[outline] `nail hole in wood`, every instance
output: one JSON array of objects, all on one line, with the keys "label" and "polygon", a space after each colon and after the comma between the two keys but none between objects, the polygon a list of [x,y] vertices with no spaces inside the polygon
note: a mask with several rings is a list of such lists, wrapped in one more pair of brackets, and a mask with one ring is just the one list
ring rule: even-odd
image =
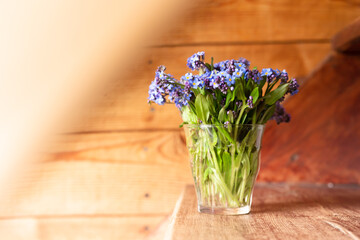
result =
[{"label": "nail hole in wood", "polygon": [[299,158],[299,154],[295,153],[296,154],[291,155],[290,160],[290,162],[294,162],[298,160]]}]

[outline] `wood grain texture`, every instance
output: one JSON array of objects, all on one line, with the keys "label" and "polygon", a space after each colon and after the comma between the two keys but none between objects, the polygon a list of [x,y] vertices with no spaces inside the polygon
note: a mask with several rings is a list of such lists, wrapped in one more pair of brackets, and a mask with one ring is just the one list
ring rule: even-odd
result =
[{"label": "wood grain texture", "polygon": [[171,228],[168,233],[168,239],[206,240],[219,239],[358,239],[360,236],[360,222],[358,217],[360,213],[360,188],[334,188],[330,189],[323,186],[309,185],[305,186],[289,185],[277,185],[266,184],[256,186],[254,192],[252,211],[249,215],[235,216],[226,216],[203,214],[197,212],[197,204],[195,192],[193,186],[187,187],[180,205],[173,216]]},{"label": "wood grain texture", "polygon": [[[82,133],[63,136],[47,152],[51,153],[44,161],[35,166],[7,194],[9,199],[0,203],[0,239],[123,239],[162,239],[167,215],[171,212],[184,185],[192,182],[187,154],[182,133],[177,127],[181,120],[177,109],[171,105],[159,107],[154,105],[150,107],[146,104],[148,86],[158,65],[166,64],[169,72],[178,77],[188,71],[185,65],[186,59],[194,52],[202,50],[219,60],[242,57],[246,57],[259,67],[275,66],[286,69],[294,76],[304,77],[330,52],[330,36],[359,15],[359,3],[355,1],[284,1],[265,0],[256,2],[242,0],[220,1],[208,1],[199,9],[194,9],[193,5],[189,7],[189,15],[179,19],[172,31],[162,37],[159,41],[145,43],[156,47],[147,48],[150,54],[131,69],[131,76],[117,80],[116,87],[70,131]],[[305,168],[297,167],[287,163],[288,155],[279,160],[283,162],[273,164],[276,156],[264,154],[263,180],[274,179],[274,172],[283,176],[276,175],[275,180],[280,181],[284,179],[330,181],[339,164],[333,161],[331,166],[319,168],[332,170],[330,175]],[[278,226],[285,226],[293,230],[293,206],[281,201],[266,199],[270,204],[262,209],[268,211],[273,210],[273,214],[267,219],[272,223],[270,231],[281,232]],[[340,231],[349,232],[341,225],[345,221],[351,228],[358,221],[350,216],[336,215],[327,223],[337,237]],[[306,199],[294,200],[297,217],[304,218],[300,210],[306,210],[309,203],[314,211],[318,206],[310,193]],[[283,195],[296,197],[297,192],[292,191],[268,190],[263,196],[270,196],[274,191]],[[283,207],[288,211],[282,222],[275,222]],[[354,164],[341,178],[353,175],[358,165]],[[268,144],[273,139],[265,138],[264,147]],[[311,232],[315,227],[305,225]],[[287,175],[286,168],[292,169]],[[290,146],[286,152],[292,152]],[[319,157],[320,150],[314,156]],[[261,226],[266,222],[258,222]]]},{"label": "wood grain texture", "polygon": [[18,187],[14,187],[6,201],[1,201],[0,212],[0,217],[13,217],[53,215],[90,215],[105,214],[109,215],[118,214],[167,214],[174,208],[177,197],[186,183],[191,183],[190,171],[184,171],[189,165],[165,165],[153,164],[149,165],[141,164],[119,164],[72,161],[58,161],[50,163],[45,163],[37,166],[38,169],[32,171],[32,175],[27,176],[21,180],[25,183]]},{"label": "wood grain texture", "polygon": [[47,156],[42,162],[30,169],[28,174],[18,179],[18,184],[14,184],[11,192],[3,193],[8,195],[7,200],[0,203],[0,235],[2,239],[145,239],[163,239],[163,235],[167,225],[167,216],[172,210],[178,197],[186,183],[192,182],[189,164],[182,131],[135,132],[82,134],[75,134],[60,136],[55,140],[56,144],[49,148]]},{"label": "wood grain texture", "polygon": [[46,161],[50,163],[57,161],[68,161],[121,164],[136,164],[170,166],[188,165],[188,155],[185,143],[184,130],[179,128],[175,130],[151,131],[145,131],[113,132],[59,135],[48,147]]},{"label": "wood grain texture", "polygon": [[154,43],[156,45],[177,45],[219,43],[259,42],[259,43],[279,41],[305,41],[328,40],[337,32],[360,15],[360,2],[356,0],[352,1],[347,1],[343,0],[337,1],[332,0],[328,1],[324,0],[314,1],[303,0],[299,1],[285,0],[262,0],[258,1],[238,0],[204,0],[201,8],[193,9],[190,5],[188,14],[178,20],[177,25],[168,33]]},{"label": "wood grain texture", "polygon": [[264,181],[316,182],[321,183],[331,182],[336,183],[360,183],[360,176],[358,172],[360,168],[360,121],[360,77],[359,73],[360,55],[343,55],[334,53],[328,57],[321,67],[316,70],[305,82],[300,88],[300,93],[290,98],[285,103],[285,107],[292,116],[292,122],[278,126],[270,121],[264,134],[262,156],[262,168],[258,179]]},{"label": "wood grain texture", "polygon": [[107,133],[101,134],[73,134],[60,137],[56,140],[57,144],[50,149],[44,161],[37,164],[12,187],[6,202],[0,203],[0,217],[30,216],[45,215],[106,214],[167,214],[172,211],[178,196],[186,183],[192,182],[189,160],[185,147],[183,132],[178,130],[176,131]]},{"label": "wood grain texture", "polygon": [[174,105],[158,106],[154,104],[150,106],[145,102],[148,96],[148,87],[154,76],[154,72],[159,65],[164,64],[167,66],[167,72],[172,74],[176,77],[180,77],[189,70],[186,66],[186,59],[195,52],[202,50],[206,52],[208,57],[213,56],[217,62],[226,59],[237,58],[240,56],[247,58],[253,63],[253,67],[261,67],[276,66],[280,69],[286,69],[293,76],[301,77],[306,75],[317,65],[318,65],[331,49],[329,43],[324,43],[318,44],[314,44],[290,44],[248,45],[234,46],[230,45],[222,46],[202,46],[167,48],[155,48],[150,51],[148,58],[138,63],[134,68],[135,69],[129,77],[120,81],[114,89],[110,92],[99,102],[98,106],[90,109],[80,122],[69,132],[93,132],[126,130],[165,129],[177,129],[181,121],[179,112]]},{"label": "wood grain texture", "polygon": [[102,239],[106,240],[131,239],[138,240],[146,238],[152,240],[150,232],[157,230],[157,225],[163,221],[164,217],[135,217],[127,217],[53,217],[39,218],[33,217],[17,219],[0,219],[0,233],[1,239],[8,240],[36,240],[73,239],[85,239],[89,240]]},{"label": "wood grain texture", "polygon": [[359,18],[354,21],[354,22],[347,26],[334,36],[332,40],[332,45],[334,49],[341,52],[350,53],[358,53],[359,55],[360,49],[360,16]]}]

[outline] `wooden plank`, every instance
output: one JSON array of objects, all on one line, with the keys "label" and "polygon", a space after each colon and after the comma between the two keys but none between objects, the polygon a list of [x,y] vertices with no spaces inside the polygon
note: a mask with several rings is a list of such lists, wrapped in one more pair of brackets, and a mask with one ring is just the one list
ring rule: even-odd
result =
[{"label": "wooden plank", "polygon": [[179,77],[190,70],[186,67],[186,59],[194,53],[200,50],[204,50],[207,54],[208,58],[213,55],[216,61],[220,61],[226,59],[237,58],[241,56],[246,58],[253,62],[253,67],[264,67],[275,66],[281,69],[285,69],[293,76],[305,76],[327,55],[330,50],[330,43],[324,44],[290,44],[256,45],[243,45],[235,46],[231,45],[221,46],[201,46],[169,48],[161,48],[151,49],[148,58],[141,61],[135,66],[130,77],[121,80],[118,85],[101,100],[99,102],[98,106],[88,110],[88,112],[71,131],[72,132],[115,131],[113,130],[146,129],[177,129],[181,121],[179,112],[174,105],[158,106],[154,104],[150,107],[146,102],[148,95],[148,87],[154,76],[154,72],[158,65],[165,64],[167,67],[167,72]]},{"label": "wooden plank", "polygon": [[137,131],[87,134],[74,134],[60,135],[55,138],[51,144],[49,144],[46,150],[48,152],[46,161],[80,161],[110,163],[119,164],[123,163],[134,164],[174,166],[184,165],[186,169],[189,163],[187,150],[185,144],[185,138],[183,128],[170,131]]},{"label": "wooden plank", "polygon": [[11,187],[12,191],[2,193],[8,196],[6,200],[0,203],[0,217],[41,215],[90,214],[168,214],[172,211],[179,193],[181,192],[185,184],[192,182],[189,160],[185,147],[183,132],[178,130],[176,131],[141,132],[106,133],[102,134],[78,134],[66,135],[56,140],[57,144],[51,148],[48,158],[29,169],[27,174],[21,178]]},{"label": "wooden plank", "polygon": [[334,36],[332,40],[332,45],[335,50],[342,52],[351,53],[360,52],[360,18],[354,21],[354,22],[347,26]]},{"label": "wooden plank", "polygon": [[195,5],[189,7],[188,14],[178,19],[172,30],[154,43],[156,45],[178,45],[216,43],[258,42],[291,41],[328,40],[337,32],[360,15],[360,8],[359,1],[329,1],[325,0],[313,1],[303,0],[299,1],[285,0],[267,0],[255,1],[235,0],[231,1],[213,0],[206,0],[199,6]]},{"label": "wooden plank", "polygon": [[360,176],[357,172],[360,168],[360,120],[360,108],[359,104],[360,98],[360,77],[359,73],[360,55],[351,55],[333,54],[312,74],[300,88],[300,93],[290,98],[285,103],[286,110],[292,115],[291,123],[278,126],[272,122],[268,124],[264,134],[262,154],[262,169],[258,178],[263,181],[319,182],[346,183],[360,183]]},{"label": "wooden plank", "polygon": [[164,240],[167,231],[171,220],[170,216],[167,216],[158,227],[147,236],[146,240]]},{"label": "wooden plank", "polygon": [[330,189],[326,187],[310,185],[306,186],[286,185],[272,185],[266,184],[257,186],[254,191],[253,204],[253,208],[251,214],[236,217],[232,216],[226,216],[203,214],[197,212],[197,204],[195,192],[192,186],[187,187],[179,208],[174,214],[173,223],[168,235],[169,239],[193,239],[200,240],[204,239],[208,240],[217,239],[358,239],[360,236],[360,222],[358,217],[360,213],[360,187],[346,188],[334,188]]},{"label": "wooden plank", "polygon": [[147,237],[150,240],[152,232],[156,231],[157,227],[163,221],[164,217],[160,216],[156,217],[145,217],[127,216],[129,217],[56,217],[38,218],[32,217],[20,219],[0,219],[0,235],[2,239],[11,240],[34,240],[73,239],[105,239],[109,240],[128,239],[143,239]]},{"label": "wooden plank", "polygon": [[189,164],[123,164],[85,161],[71,161],[67,160],[39,164],[31,173],[19,180],[20,182],[11,192],[5,193],[8,197],[0,203],[0,217],[56,215],[91,214],[168,214],[173,208],[177,198],[186,183],[191,183],[190,170],[186,171],[185,168],[189,168]]}]

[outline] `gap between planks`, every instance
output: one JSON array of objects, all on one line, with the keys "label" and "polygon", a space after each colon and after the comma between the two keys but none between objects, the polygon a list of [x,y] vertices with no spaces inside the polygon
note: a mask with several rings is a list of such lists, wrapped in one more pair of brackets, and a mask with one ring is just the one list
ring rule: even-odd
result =
[{"label": "gap between planks", "polygon": [[203,42],[195,43],[197,42],[191,43],[172,44],[156,45],[152,45],[145,47],[153,49],[157,48],[169,48],[186,47],[207,46],[237,46],[241,45],[244,46],[249,45],[247,46],[260,45],[284,45],[301,44],[305,44],[330,43],[331,39],[330,38],[326,38],[324,39],[304,39],[277,41],[245,41],[223,42]]},{"label": "gap between planks", "polygon": [[0,221],[4,220],[8,220],[29,219],[69,219],[88,218],[123,218],[138,217],[145,218],[150,217],[148,218],[157,217],[167,217],[168,215],[169,214],[159,213],[152,213],[150,214],[143,213],[139,214],[69,214],[61,215],[63,214],[45,215],[28,215],[6,216],[0,216]]},{"label": "gap between planks", "polygon": [[104,130],[84,131],[74,131],[66,132],[58,134],[59,136],[63,135],[90,134],[106,134],[119,133],[138,132],[177,132],[182,131],[182,128],[176,127],[172,128],[161,128],[141,129],[120,129],[108,130]]}]

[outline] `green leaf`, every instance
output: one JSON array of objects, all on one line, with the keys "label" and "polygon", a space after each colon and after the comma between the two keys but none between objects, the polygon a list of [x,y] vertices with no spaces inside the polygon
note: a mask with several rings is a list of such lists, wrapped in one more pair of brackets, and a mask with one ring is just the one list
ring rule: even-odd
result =
[{"label": "green leaf", "polygon": [[228,118],[230,123],[233,123],[234,121],[234,116],[232,111],[229,111]]},{"label": "green leaf", "polygon": [[214,102],[214,99],[212,95],[208,94],[206,97],[207,102],[208,102],[210,113],[211,111],[211,115],[215,115],[216,113]]},{"label": "green leaf", "polygon": [[225,108],[227,108],[231,101],[230,101],[232,98],[233,93],[230,91],[228,91],[226,98]]},{"label": "green leaf", "polygon": [[183,107],[182,116],[182,118],[185,123],[196,124],[198,119],[197,118],[196,114],[192,111],[190,105]]},{"label": "green leaf", "polygon": [[245,92],[244,90],[245,94],[246,95],[250,94],[253,88],[253,81],[248,80],[245,86]]},{"label": "green leaf", "polygon": [[265,124],[273,115],[275,111],[276,105],[273,105],[269,107],[265,112],[261,119],[260,124]]},{"label": "green leaf", "polygon": [[229,163],[230,168],[231,166],[231,156],[229,152],[228,151],[224,151],[222,155],[223,161]]},{"label": "green leaf", "polygon": [[224,106],[223,109],[222,107],[219,113],[218,118],[219,122],[224,123],[226,120],[226,110]]},{"label": "green leaf", "polygon": [[179,126],[179,128],[182,128],[184,124],[188,124],[188,122],[182,122]]},{"label": "green leaf", "polygon": [[195,113],[196,120],[197,122],[196,111],[196,110],[193,102],[189,102],[188,107],[189,105],[190,109],[193,113],[194,115]]},{"label": "green leaf", "polygon": [[232,124],[229,124],[227,128],[229,133],[232,133]]},{"label": "green leaf", "polygon": [[253,97],[253,103],[255,104],[259,96],[259,90],[257,86],[256,88],[254,88],[250,95],[251,96]]},{"label": "green leaf", "polygon": [[210,115],[209,109],[209,105],[207,101],[205,96],[201,94],[200,94],[196,97],[195,101],[195,105],[197,117],[204,123],[207,123],[208,119]]},{"label": "green leaf", "polygon": [[205,63],[205,65],[211,72],[212,68],[211,65],[209,63]]},{"label": "green leaf", "polygon": [[236,84],[238,85],[235,85],[235,88],[232,93],[232,97],[230,101],[231,101],[231,102],[235,100],[235,98],[238,94],[241,87],[240,84]]},{"label": "green leaf", "polygon": [[223,164],[224,168],[223,166],[223,172],[227,178],[226,181],[226,182],[230,182],[230,177],[232,168],[231,157],[230,153],[228,151],[224,151],[222,155]]},{"label": "green leaf", "polygon": [[209,175],[211,171],[211,168],[209,167],[205,169],[203,177],[203,182],[205,182],[209,179]]},{"label": "green leaf", "polygon": [[250,160],[248,154],[244,153],[246,154],[243,154],[242,165],[243,163],[243,168],[245,168],[246,172],[246,176],[249,176],[250,170]]},{"label": "green leaf", "polygon": [[234,92],[235,98],[236,96],[239,100],[246,101],[245,93],[244,90],[243,81],[241,78],[240,81],[237,81],[236,84]]},{"label": "green leaf", "polygon": [[211,138],[212,142],[211,143],[214,148],[218,143],[218,138],[217,133],[214,128],[213,130],[212,128],[212,137]]},{"label": "green leaf", "polygon": [[269,93],[264,97],[265,99],[265,104],[270,105],[272,105],[282,97],[284,96],[288,89],[289,83],[288,83],[280,85],[277,89],[276,89]]}]

